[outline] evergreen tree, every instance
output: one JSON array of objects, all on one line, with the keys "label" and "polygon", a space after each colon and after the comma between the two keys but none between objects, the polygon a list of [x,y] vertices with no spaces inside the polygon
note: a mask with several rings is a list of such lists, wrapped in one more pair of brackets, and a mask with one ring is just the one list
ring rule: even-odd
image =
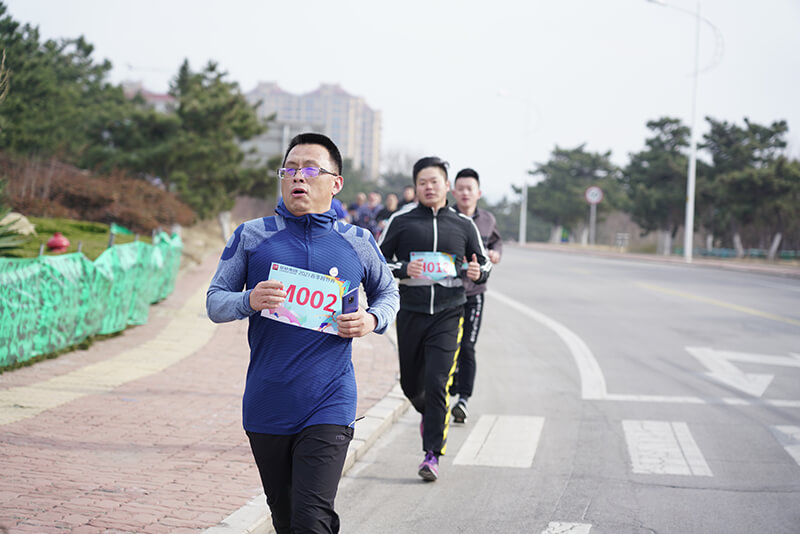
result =
[{"label": "evergreen tree", "polygon": [[646,149],[630,156],[630,161],[623,173],[623,184],[631,202],[630,213],[631,217],[646,233],[657,230],[666,231],[673,238],[684,221],[687,166],[688,161],[683,152],[689,145],[689,128],[683,125],[679,119],[665,117],[647,123],[647,127],[654,135],[645,141]]},{"label": "evergreen tree", "polygon": [[144,177],[163,177],[164,170],[168,168],[173,149],[173,144],[179,130],[180,122],[175,112],[161,112],[148,105],[139,94],[129,100],[119,87],[109,97],[100,111],[91,118],[88,148],[82,153],[79,163],[80,167],[93,169],[98,172],[109,172],[113,169],[120,168],[135,176]]},{"label": "evergreen tree", "polygon": [[[741,239],[745,235],[756,242],[750,244],[764,246],[764,236],[770,224],[765,217],[775,205],[776,198],[789,191],[780,182],[775,173],[778,161],[786,146],[785,135],[789,129],[785,121],[777,121],[768,126],[759,125],[744,118],[745,127],[707,117],[711,129],[704,137],[703,148],[711,154],[712,166],[698,175],[698,208],[699,218],[703,225],[717,236],[734,243],[739,253],[743,253]],[[783,164],[782,170],[791,169]]]},{"label": "evergreen tree", "polygon": [[95,116],[115,90],[105,79],[112,66],[108,61],[97,63],[92,60],[93,47],[84,38],[41,41],[38,26],[22,25],[6,15],[7,8],[0,2],[0,49],[6,53],[7,83],[7,98],[0,112],[0,147],[21,155],[44,157],[56,155],[69,162],[76,163],[89,144],[89,129]]},{"label": "evergreen tree", "polygon": [[785,156],[780,156],[762,167],[748,167],[741,170],[727,172],[718,176],[713,188],[732,201],[726,211],[735,223],[731,226],[751,248],[768,249],[775,235],[780,233],[784,242],[798,244],[800,220],[800,162],[788,160]]},{"label": "evergreen tree", "polygon": [[621,187],[618,169],[610,161],[610,151],[603,153],[586,152],[584,144],[572,149],[554,148],[549,161],[543,164],[538,164],[529,174],[544,177],[537,185],[528,189],[528,201],[529,211],[555,227],[571,228],[577,224],[588,220],[589,209],[584,195],[587,188],[592,185],[599,186],[605,193],[603,202],[598,205],[598,217],[625,206],[625,197]]},{"label": "evergreen tree", "polygon": [[250,105],[240,91],[237,83],[228,81],[226,73],[219,70],[217,63],[211,62],[200,72],[193,73],[185,60],[171,86],[170,92],[178,101],[177,115],[180,125],[170,148],[171,155],[162,173],[174,187],[184,201],[203,218],[231,208],[237,195],[270,181],[265,167],[248,168],[245,164],[245,154],[238,143],[253,137],[264,131],[264,127],[257,118],[254,107]]}]

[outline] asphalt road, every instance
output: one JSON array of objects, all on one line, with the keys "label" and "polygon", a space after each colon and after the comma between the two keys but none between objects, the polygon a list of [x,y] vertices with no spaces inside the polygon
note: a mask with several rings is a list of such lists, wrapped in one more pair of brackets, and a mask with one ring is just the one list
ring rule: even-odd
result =
[{"label": "asphalt road", "polygon": [[415,473],[422,456],[418,414],[410,410],[343,478],[336,503],[345,533],[478,533],[497,532],[564,533],[800,533],[800,280],[687,266],[572,255],[510,247],[492,275],[478,347],[478,373],[469,422],[451,426],[438,482],[425,484]]}]

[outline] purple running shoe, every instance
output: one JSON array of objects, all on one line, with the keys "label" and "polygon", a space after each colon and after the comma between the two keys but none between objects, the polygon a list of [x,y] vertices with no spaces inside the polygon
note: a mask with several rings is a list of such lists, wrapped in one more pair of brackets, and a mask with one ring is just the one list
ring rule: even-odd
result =
[{"label": "purple running shoe", "polygon": [[437,481],[438,477],[438,458],[433,451],[427,451],[424,459],[420,465],[418,473],[420,477],[429,482]]}]

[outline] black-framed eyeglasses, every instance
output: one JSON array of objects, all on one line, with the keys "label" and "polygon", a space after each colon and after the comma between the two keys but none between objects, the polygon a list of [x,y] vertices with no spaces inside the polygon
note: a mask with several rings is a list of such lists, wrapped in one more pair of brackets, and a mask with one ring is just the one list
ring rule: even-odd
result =
[{"label": "black-framed eyeglasses", "polygon": [[306,179],[318,177],[321,174],[328,174],[336,176],[338,175],[321,167],[305,167],[300,169],[288,168],[282,168],[278,169],[277,173],[280,179],[290,178],[294,178],[295,174],[299,171],[301,176]]}]

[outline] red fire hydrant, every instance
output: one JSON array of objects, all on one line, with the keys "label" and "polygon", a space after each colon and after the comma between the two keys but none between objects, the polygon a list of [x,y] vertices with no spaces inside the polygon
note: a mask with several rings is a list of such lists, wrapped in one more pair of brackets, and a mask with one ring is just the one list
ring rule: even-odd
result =
[{"label": "red fire hydrant", "polygon": [[46,244],[49,250],[54,253],[62,253],[66,251],[70,243],[68,239],[59,232],[55,232],[53,236],[48,240]]}]

